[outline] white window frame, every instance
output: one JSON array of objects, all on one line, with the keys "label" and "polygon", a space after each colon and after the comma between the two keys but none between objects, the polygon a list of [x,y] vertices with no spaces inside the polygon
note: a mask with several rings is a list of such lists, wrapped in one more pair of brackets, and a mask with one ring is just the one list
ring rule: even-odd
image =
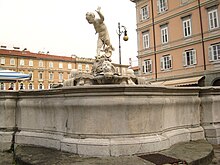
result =
[{"label": "white window frame", "polygon": [[[43,90],[44,88],[43,82],[42,84],[41,82],[38,86],[39,91],[40,90]],[[42,88],[40,88],[41,85]]]},{"label": "white window frame", "polygon": [[33,60],[29,60],[29,66],[33,66]]},{"label": "white window frame", "polygon": [[6,83],[2,82],[0,84],[0,90],[5,90],[5,84]]},{"label": "white window frame", "polygon": [[208,12],[209,25],[209,29],[211,30],[215,30],[213,29],[219,28],[219,24],[218,11],[217,9],[213,9],[209,11]]},{"label": "white window frame", "polygon": [[220,43],[215,43],[217,44],[213,44],[209,46],[209,61],[219,61],[220,59]]},{"label": "white window frame", "polygon": [[63,63],[61,62],[59,62],[59,69],[62,69],[63,67]]},{"label": "white window frame", "polygon": [[166,0],[157,0],[158,12],[161,13],[162,13],[168,10],[168,1]]},{"label": "white window frame", "polygon": [[39,62],[39,67],[43,67],[43,61],[41,59]]},{"label": "white window frame", "polygon": [[23,82],[19,83],[19,87],[20,91],[22,86],[22,89],[25,89],[25,86]]},{"label": "white window frame", "polygon": [[49,63],[49,67],[52,68],[53,68],[53,62],[51,60]]},{"label": "white window frame", "polygon": [[14,58],[10,58],[10,65],[15,65],[15,59]]},{"label": "white window frame", "polygon": [[70,63],[68,63],[68,69],[72,69],[72,64]]},{"label": "white window frame", "polygon": [[24,59],[20,59],[20,66],[24,66]]},{"label": "white window frame", "polygon": [[166,55],[162,57],[161,56],[160,62],[161,60],[161,70],[168,70],[172,69],[172,59],[171,55]]},{"label": "white window frame", "polygon": [[143,47],[143,49],[148,49],[150,46],[150,35],[148,30],[146,33],[145,31],[142,35]]},{"label": "white window frame", "polygon": [[196,51],[195,49],[190,49],[192,50],[187,50],[183,52],[183,66],[187,67],[188,66],[192,66],[197,64]]},{"label": "white window frame", "polygon": [[[28,89],[31,90],[35,89],[34,88],[33,83],[29,83],[28,85]],[[30,87],[31,85],[31,89]]]},{"label": "white window frame", "polygon": [[5,57],[1,57],[1,65],[4,65],[5,63]]},{"label": "white window frame", "polygon": [[152,60],[150,59],[146,59],[148,60],[144,60],[143,69],[143,73],[152,73]]},{"label": "white window frame", "polygon": [[86,64],[85,68],[88,73],[90,68],[89,65],[89,64]]},{"label": "white window frame", "polygon": [[51,72],[49,72],[49,80],[53,80],[54,78],[54,74]]},{"label": "white window frame", "polygon": [[182,20],[183,22],[182,21],[183,25],[183,31],[184,37],[190,37],[192,34],[192,26],[191,17],[188,17]]},{"label": "white window frame", "polygon": [[161,43],[164,44],[168,43],[169,39],[168,34],[168,25],[162,25],[161,28]]},{"label": "white window frame", "polygon": [[38,78],[39,80],[43,80],[43,72],[38,72]]},{"label": "white window frame", "polygon": [[59,82],[62,82],[63,80],[63,73],[59,73]]},{"label": "white window frame", "polygon": [[149,5],[145,5],[147,6],[143,6],[140,11],[141,19],[142,21],[148,19],[149,17]]},{"label": "white window frame", "polygon": [[78,70],[81,71],[82,71],[82,64],[78,64]]},{"label": "white window frame", "polygon": [[53,84],[48,84],[48,89],[52,89]]}]

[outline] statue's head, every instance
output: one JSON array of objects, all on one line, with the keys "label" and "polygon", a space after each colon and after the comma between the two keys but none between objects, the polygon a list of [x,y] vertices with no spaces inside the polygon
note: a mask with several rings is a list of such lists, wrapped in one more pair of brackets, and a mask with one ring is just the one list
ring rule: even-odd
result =
[{"label": "statue's head", "polygon": [[86,14],[86,18],[88,22],[88,23],[92,24],[94,22],[95,18],[95,14],[91,12],[87,12]]}]

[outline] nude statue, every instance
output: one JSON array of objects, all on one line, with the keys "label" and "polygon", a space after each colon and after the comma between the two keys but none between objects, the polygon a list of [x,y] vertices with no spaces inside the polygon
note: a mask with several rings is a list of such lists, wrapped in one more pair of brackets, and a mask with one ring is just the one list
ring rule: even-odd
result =
[{"label": "nude statue", "polygon": [[100,54],[101,49],[102,49],[103,47],[104,51],[106,46],[111,48],[111,50],[115,50],[114,49],[111,44],[110,41],[109,34],[106,26],[104,22],[104,17],[100,11],[101,7],[98,7],[97,10],[95,10],[98,14],[100,18],[95,18],[95,14],[91,12],[87,12],[86,14],[86,18],[89,24],[93,24],[94,28],[96,32],[96,34],[98,33],[97,50],[96,49],[97,55],[98,57]]}]

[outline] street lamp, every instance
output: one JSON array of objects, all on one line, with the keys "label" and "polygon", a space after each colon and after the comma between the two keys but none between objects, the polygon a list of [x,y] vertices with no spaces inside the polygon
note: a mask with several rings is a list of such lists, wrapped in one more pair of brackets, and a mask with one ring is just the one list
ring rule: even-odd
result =
[{"label": "street lamp", "polygon": [[[119,21],[118,26],[118,32],[117,33],[119,37],[119,60],[120,68],[120,72],[122,75],[121,61],[121,43],[120,38],[121,40],[121,36],[124,32],[124,34],[123,40],[125,41],[128,41],[127,31],[125,26],[121,26]],[[121,28],[123,28],[122,32],[121,29]]]}]

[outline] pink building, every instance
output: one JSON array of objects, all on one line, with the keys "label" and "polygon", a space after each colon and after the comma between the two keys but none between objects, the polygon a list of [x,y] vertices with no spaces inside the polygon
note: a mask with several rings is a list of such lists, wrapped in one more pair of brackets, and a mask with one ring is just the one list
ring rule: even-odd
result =
[{"label": "pink building", "polygon": [[140,68],[139,75],[146,77],[148,81],[169,86],[201,86],[220,85],[220,22],[219,18],[220,8],[220,0],[130,0],[136,4],[137,27],[138,49],[138,59]]}]

